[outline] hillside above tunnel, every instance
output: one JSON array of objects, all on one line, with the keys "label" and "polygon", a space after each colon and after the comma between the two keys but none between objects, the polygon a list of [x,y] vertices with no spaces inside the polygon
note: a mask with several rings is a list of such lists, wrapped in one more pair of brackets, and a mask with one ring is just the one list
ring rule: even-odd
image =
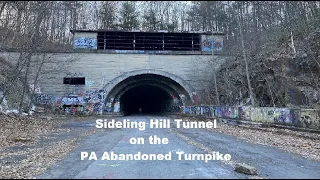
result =
[{"label": "hillside above tunnel", "polygon": [[[257,106],[266,107],[264,106],[275,107],[290,107],[294,108],[303,107],[307,107],[320,108],[320,84],[319,37],[320,34],[317,30],[309,34],[304,34],[297,32],[291,36],[283,36],[272,41],[264,43],[262,47],[259,51],[247,50],[248,54],[248,63],[250,75],[250,79],[252,84],[254,94],[257,101]],[[239,55],[221,65],[221,67],[218,71],[218,80],[221,103],[230,105],[235,104],[249,104],[247,82],[245,70],[245,65],[243,61],[243,56]]]}]

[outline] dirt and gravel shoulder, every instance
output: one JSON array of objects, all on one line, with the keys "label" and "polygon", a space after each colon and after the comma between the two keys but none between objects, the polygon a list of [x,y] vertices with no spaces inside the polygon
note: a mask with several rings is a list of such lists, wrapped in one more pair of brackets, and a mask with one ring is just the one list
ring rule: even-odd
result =
[{"label": "dirt and gravel shoulder", "polygon": [[13,114],[9,115],[0,115],[0,179],[5,178],[33,178],[37,175],[43,172],[54,163],[64,158],[83,138],[106,129],[98,129],[93,126],[94,121],[100,117],[96,116],[82,117],[45,115],[39,116],[17,116]]},{"label": "dirt and gravel shoulder", "polygon": [[[270,127],[262,127],[258,125],[248,124],[236,124],[218,123],[217,128],[208,129],[208,130],[234,136],[239,139],[245,140],[247,142],[264,145],[275,147],[286,151],[292,153],[300,155],[305,158],[312,160],[320,161],[320,133],[308,132],[304,132],[286,129]],[[176,115],[172,115],[171,118],[178,118],[186,120],[197,120],[201,121],[214,120],[209,118],[186,116]]]}]

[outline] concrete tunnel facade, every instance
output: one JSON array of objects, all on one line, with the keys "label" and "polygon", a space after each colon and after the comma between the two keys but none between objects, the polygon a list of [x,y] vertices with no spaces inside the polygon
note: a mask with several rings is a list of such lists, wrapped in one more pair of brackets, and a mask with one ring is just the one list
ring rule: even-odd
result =
[{"label": "concrete tunnel facade", "polygon": [[[95,30],[71,30],[74,36],[73,51],[53,52],[43,52],[32,56],[33,62],[37,62],[45,57],[46,61],[43,67],[43,71],[49,71],[54,73],[42,73],[35,85],[33,77],[37,76],[33,73],[29,79],[30,87],[36,87],[37,91],[33,98],[35,105],[41,107],[54,107],[57,112],[70,113],[100,114],[112,112],[133,112],[143,105],[145,110],[157,111],[165,110],[172,111],[180,106],[200,104],[204,98],[203,94],[211,82],[212,63],[212,50],[214,50],[216,61],[215,69],[229,58],[222,52],[223,42],[223,32],[195,32],[183,33],[149,32],[130,32]],[[140,44],[135,41],[150,36],[155,36],[163,40],[163,44],[156,48],[148,46],[144,43]],[[2,52],[1,54],[7,57],[10,62],[16,62],[20,56],[20,52]],[[173,37],[184,40],[177,44],[169,45]],[[130,36],[125,48],[119,44],[126,36]],[[218,46],[210,48],[204,45],[215,42]],[[35,64],[30,66],[33,72],[37,72],[38,66]],[[154,44],[154,39],[148,43]],[[153,98],[153,102],[147,100]]]},{"label": "concrete tunnel facade", "polygon": [[[184,105],[188,106],[201,103],[202,93],[206,83],[210,81],[210,75],[211,69],[208,65],[210,59],[210,55],[204,55],[148,54],[124,54],[121,50],[121,53],[82,52],[76,53],[57,53],[45,54],[51,62],[44,64],[44,69],[49,70],[56,64],[62,64],[61,70],[56,68],[57,72],[53,74],[42,74],[35,86],[37,91],[33,98],[35,106],[42,107],[53,107],[57,113],[61,113],[72,114],[76,113],[93,114],[100,114],[124,111],[127,112],[138,110],[138,105],[143,105],[147,107],[154,107],[150,111],[168,110],[169,111],[175,110]],[[9,53],[5,54],[9,61],[14,62],[19,58],[19,53]],[[70,84],[65,82],[65,78],[74,79],[82,79],[81,83]],[[228,58],[223,56],[219,56],[220,62],[223,62]],[[33,55],[34,62],[43,55]],[[154,102],[146,101],[140,102],[146,99],[153,99]],[[31,77],[29,84],[33,85],[34,81]],[[36,72],[37,65],[33,66]],[[158,96],[151,95],[156,93]]]},{"label": "concrete tunnel facade", "polygon": [[180,107],[186,105],[191,105],[194,101],[194,97],[196,94],[194,88],[181,78],[173,74],[164,71],[147,69],[145,70],[138,70],[125,73],[108,82],[103,88],[107,93],[105,104],[106,108],[113,112],[120,112],[127,114],[138,113],[139,108],[142,108],[142,113],[154,113],[166,111],[170,112],[179,110]]}]

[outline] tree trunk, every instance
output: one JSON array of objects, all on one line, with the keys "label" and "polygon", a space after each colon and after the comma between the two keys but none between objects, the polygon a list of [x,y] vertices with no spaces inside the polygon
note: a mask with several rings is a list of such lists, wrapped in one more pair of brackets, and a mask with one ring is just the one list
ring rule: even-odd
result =
[{"label": "tree trunk", "polygon": [[55,11],[56,8],[55,3],[53,3],[52,8],[52,17],[51,24],[50,37],[50,41],[52,42],[54,41],[55,31],[55,25],[56,27],[55,22],[56,9]]},{"label": "tree trunk", "polygon": [[243,33],[242,22],[243,20],[242,15],[243,17],[242,10],[242,5],[240,8],[240,16],[239,20],[240,19],[239,23],[240,33],[241,44],[242,48],[242,52],[245,64],[246,70],[246,74],[248,86],[250,98],[252,106],[255,106],[255,100],[251,85],[250,79],[250,75],[248,66],[247,57],[246,55],[244,42]]},{"label": "tree trunk", "polygon": [[[13,72],[14,72],[14,76],[10,79],[12,80],[8,80],[5,84],[9,84],[8,88],[7,86],[6,88],[4,92],[3,91],[3,96],[0,100],[0,103],[1,105],[5,97],[10,91],[12,87],[14,84],[14,83],[18,78],[22,70],[24,65],[25,65],[26,61],[24,57],[24,54],[22,53],[20,53],[19,59]],[[19,70],[19,66],[21,65],[21,67]],[[22,62],[22,66],[21,64]]]},{"label": "tree trunk", "polygon": [[[219,107],[220,104],[219,95],[217,85],[216,75],[216,71],[214,67],[215,66],[212,66],[213,72],[213,76],[214,80],[215,88],[216,102]],[[214,51],[212,48],[212,63],[215,63],[214,58]]]},{"label": "tree trunk", "polygon": [[33,86],[33,88],[30,98],[31,96],[30,100],[31,98],[28,108],[28,112],[30,112],[32,108],[33,101],[33,97],[35,92],[37,81],[38,83],[38,78],[40,74],[45,60],[45,56],[47,55],[43,54],[43,57],[41,61],[37,72],[36,75]]},{"label": "tree trunk", "polygon": [[39,41],[39,31],[41,23],[44,17],[44,12],[46,11],[46,7],[45,6],[47,2],[39,2],[39,7],[38,5],[39,10],[36,19],[35,30],[32,37],[31,42],[31,43],[27,57],[27,68],[25,73],[25,77],[23,85],[23,90],[19,107],[19,112],[21,115],[22,111],[23,101],[25,94],[27,90],[28,79],[28,75],[30,70],[31,60],[32,55],[36,50],[37,45],[39,44],[38,39]]}]

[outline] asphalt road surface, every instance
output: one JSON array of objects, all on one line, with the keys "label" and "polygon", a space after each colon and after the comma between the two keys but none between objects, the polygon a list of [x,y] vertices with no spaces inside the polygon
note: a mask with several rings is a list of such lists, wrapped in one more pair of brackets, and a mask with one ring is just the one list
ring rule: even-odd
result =
[{"label": "asphalt road surface", "polygon": [[[258,174],[256,177],[265,178],[320,178],[320,162],[308,160],[298,155],[292,154],[276,148],[262,145],[249,143],[231,136],[202,129],[178,129],[174,127],[175,123],[171,118],[171,129],[153,129],[149,128],[149,119],[164,119],[166,117],[137,115],[125,117],[131,121],[144,121],[147,125],[144,131],[127,128],[108,130],[100,132],[86,138],[63,160],[55,164],[44,173],[36,178],[101,178],[105,179],[126,178],[184,178],[189,179],[198,178],[252,178],[252,175],[247,175],[235,172],[233,167],[234,163],[245,163],[256,167]],[[143,154],[165,154],[172,153],[172,160],[101,160],[103,153],[112,151],[118,154],[135,154],[140,151]],[[231,154],[231,161],[210,160],[207,164],[202,160],[178,160],[178,156],[175,152],[182,152],[190,154],[209,154],[208,149],[225,154]],[[168,138],[168,144],[149,144],[148,139],[151,135],[155,135],[161,138]],[[79,159],[81,152],[95,152],[98,160]],[[95,128],[96,122],[73,124],[74,128]],[[133,137],[142,137],[146,140],[144,144],[130,144],[129,139]],[[125,118],[120,117],[116,120],[121,121]]]}]

